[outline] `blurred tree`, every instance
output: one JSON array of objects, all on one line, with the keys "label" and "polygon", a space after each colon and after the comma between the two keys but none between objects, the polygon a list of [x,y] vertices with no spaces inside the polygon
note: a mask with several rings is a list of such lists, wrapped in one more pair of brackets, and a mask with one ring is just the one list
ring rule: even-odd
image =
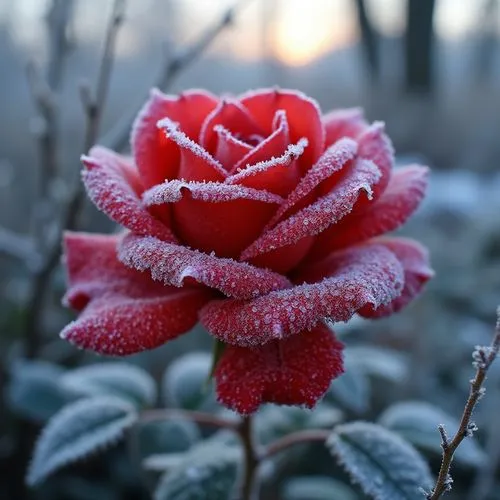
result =
[{"label": "blurred tree", "polygon": [[354,0],[356,5],[359,27],[361,34],[361,40],[363,53],[369,72],[371,79],[375,81],[380,77],[380,56],[378,35],[371,22],[366,6],[365,0]]},{"label": "blurred tree", "polygon": [[405,63],[406,89],[410,92],[418,92],[431,93],[434,87],[433,55],[434,49],[434,40],[433,19],[435,4],[435,0],[408,0],[407,9],[407,25],[405,41],[405,50],[406,54]]}]

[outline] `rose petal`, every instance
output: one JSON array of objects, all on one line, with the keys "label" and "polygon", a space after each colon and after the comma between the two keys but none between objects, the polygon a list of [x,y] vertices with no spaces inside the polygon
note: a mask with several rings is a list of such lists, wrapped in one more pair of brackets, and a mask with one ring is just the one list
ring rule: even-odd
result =
[{"label": "rose petal", "polygon": [[387,188],[378,200],[365,211],[360,214],[353,214],[346,217],[336,225],[329,228],[318,236],[311,252],[308,256],[308,260],[316,260],[322,258],[334,250],[349,246],[396,229],[406,222],[406,221],[418,207],[424,196],[427,185],[428,168],[414,165],[395,170]]},{"label": "rose petal", "polygon": [[332,321],[347,321],[354,313],[367,304],[371,304],[375,307],[387,304],[400,295],[403,285],[403,269],[397,257],[383,245],[365,245],[358,247],[350,248],[333,256],[319,268],[311,270],[300,277],[298,282],[312,277],[324,278],[321,282],[298,285],[288,290],[276,291],[250,301],[236,300],[214,300],[207,304],[200,313],[200,320],[210,333],[224,342],[244,346],[263,344],[274,339],[279,339],[313,328],[324,318],[328,318]]},{"label": "rose petal", "polygon": [[208,182],[207,183],[193,182],[171,181],[150,189],[143,195],[146,205],[160,205],[164,203],[174,203],[173,210],[176,233],[184,243],[206,253],[215,252],[218,256],[236,258],[247,245],[256,239],[283,199],[275,194],[242,186]]},{"label": "rose petal", "polygon": [[164,131],[166,138],[177,145],[180,156],[177,177],[184,180],[199,181],[221,181],[227,176],[226,172],[221,164],[216,160],[204,149],[198,144],[192,140],[178,128],[177,124],[173,122],[168,118],[164,118],[158,122],[157,126]]},{"label": "rose petal", "polygon": [[[151,215],[143,205],[140,198],[142,191],[141,181],[135,168],[126,158],[104,148],[99,147],[91,149],[90,156],[82,156],[82,162],[86,168],[82,174],[83,180],[89,197],[97,207],[113,220],[136,233],[155,236],[166,241],[177,241],[169,227]],[[163,219],[168,222],[167,214]]]},{"label": "rose petal", "polygon": [[228,130],[221,125],[216,125],[213,130],[217,133],[217,147],[215,153],[215,158],[221,163],[225,170],[229,172],[233,170],[235,165],[247,154],[252,150],[252,147],[246,143],[238,139]]},{"label": "rose petal", "polygon": [[257,410],[262,403],[270,403],[305,406],[312,409],[328,389],[332,380],[343,373],[342,345],[325,325],[318,325],[314,330],[303,332],[289,339],[273,341],[263,346],[248,348],[236,346],[227,346],[215,370],[216,388],[219,402],[241,414],[250,414]]},{"label": "rose petal", "polygon": [[134,123],[131,136],[131,143],[133,155],[142,179],[146,188],[176,177],[178,172],[179,153],[177,145],[172,141],[165,138],[164,133],[157,128],[157,122],[167,116],[171,121],[178,123],[180,129],[191,139],[197,139],[203,119],[216,107],[218,100],[208,92],[198,90],[182,93],[178,97],[166,95],[157,89],[153,89],[150,94],[150,98],[143,107]]},{"label": "rose petal", "polygon": [[257,268],[248,264],[237,262],[231,259],[220,258],[177,245],[165,244],[156,238],[140,237],[130,234],[123,239],[119,251],[119,258],[126,265],[142,271],[149,270],[153,279],[171,285],[181,287],[192,279],[207,286],[218,290],[228,296],[240,299],[247,299],[259,296],[277,290],[288,288],[291,284],[286,277],[268,270]]},{"label": "rose petal", "polygon": [[404,272],[404,287],[401,295],[388,304],[375,309],[373,306],[366,306],[359,311],[362,316],[373,318],[377,318],[387,316],[399,311],[407,305],[415,298],[419,295],[427,281],[433,277],[434,273],[430,266],[428,251],[416,241],[405,238],[397,238],[381,237],[373,240],[374,243],[383,245],[395,254],[403,266]]},{"label": "rose petal", "polygon": [[295,143],[304,137],[308,139],[308,147],[304,154],[303,161],[304,166],[311,166],[319,157],[324,149],[325,133],[321,118],[321,111],[316,101],[297,91],[278,89],[264,89],[257,91],[249,92],[239,97],[242,104],[247,108],[259,125],[268,135],[271,131],[274,115],[279,110],[285,110],[290,130],[290,142]]},{"label": "rose petal", "polygon": [[364,129],[368,127],[368,125],[364,118],[363,111],[361,108],[350,108],[344,109],[334,110],[324,115],[322,119],[326,134],[325,145],[328,147],[344,137],[357,138]]},{"label": "rose petal", "polygon": [[217,135],[215,129],[216,125],[222,125],[233,133],[237,133],[242,140],[255,135],[262,136],[262,130],[254,119],[241,103],[233,99],[224,98],[220,100],[218,106],[207,116],[202,125],[200,133],[199,142],[207,151],[214,152],[216,148]]},{"label": "rose petal", "polygon": [[380,170],[381,174],[380,180],[376,184],[373,189],[373,199],[375,200],[383,193],[387,186],[391,177],[391,173],[394,166],[394,149],[391,141],[384,131],[385,127],[384,122],[375,122],[362,132],[358,139],[358,153],[360,157],[369,159],[375,163]]},{"label": "rose petal", "polygon": [[78,319],[67,325],[61,333],[61,337],[66,339],[82,348],[89,349],[99,353],[122,356],[157,347],[187,331],[196,324],[198,310],[213,295],[206,289],[181,289],[169,287],[153,282],[148,274],[127,268],[116,259],[117,236],[92,235],[80,233],[67,233],[65,239],[65,254],[68,273],[69,288],[64,301],[82,313]]},{"label": "rose petal", "polygon": [[300,172],[297,160],[303,154],[307,144],[307,139],[302,139],[296,144],[290,144],[282,155],[278,157],[274,157],[256,164],[249,165],[238,173],[229,177],[226,181],[227,184],[236,184],[257,189],[264,189],[268,191],[285,197],[297,183],[300,178]]},{"label": "rose petal", "polygon": [[357,143],[349,139],[341,139],[325,151],[318,161],[314,165],[304,176],[293,192],[292,192],[281,206],[269,224],[270,228],[286,214],[289,214],[292,207],[297,207],[300,201],[304,200],[309,195],[313,194],[316,189],[324,180],[341,171],[350,160],[354,159],[357,151]]},{"label": "rose petal", "polygon": [[247,248],[242,253],[241,260],[247,260],[256,256],[296,242],[307,236],[315,236],[337,222],[351,212],[363,191],[370,200],[372,196],[372,186],[378,182],[380,176],[380,172],[376,165],[370,161],[361,159],[354,162],[352,167],[334,187],[331,192],[265,232]]}]

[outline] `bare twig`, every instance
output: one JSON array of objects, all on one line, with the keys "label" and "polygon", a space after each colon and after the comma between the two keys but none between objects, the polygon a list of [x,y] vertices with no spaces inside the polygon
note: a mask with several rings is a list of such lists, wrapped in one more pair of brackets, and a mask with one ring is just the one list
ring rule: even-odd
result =
[{"label": "bare twig", "polygon": [[[27,341],[26,352],[26,357],[34,357],[39,348],[40,340],[40,325],[45,295],[50,283],[53,272],[57,266],[61,253],[60,243],[63,231],[75,227],[83,203],[83,189],[79,178],[65,208],[62,219],[57,231],[49,245],[47,254],[43,264],[33,277],[27,308],[27,313],[25,329],[25,337]],[[113,7],[113,12],[108,25],[105,47],[97,80],[95,98],[86,104],[87,124],[84,146],[84,152],[95,142],[98,133],[101,114],[101,109],[104,105],[112,66],[115,43],[119,28],[123,19],[123,13],[125,0],[115,0]]]},{"label": "bare twig", "polygon": [[[168,89],[173,83],[178,76],[204,52],[224,29],[232,24],[237,12],[248,0],[239,0],[222,15],[223,16],[205,31],[188,49],[181,51],[169,58],[167,57],[160,68],[158,75],[153,85],[158,88],[164,90]],[[115,126],[108,131],[99,142],[103,145],[119,151],[126,147],[128,141],[131,126],[139,110],[144,103],[145,97],[141,96],[137,103],[124,117],[117,121]]]},{"label": "bare twig", "polygon": [[266,459],[271,457],[285,450],[294,445],[315,442],[325,443],[330,435],[332,431],[324,429],[308,429],[310,430],[305,430],[286,435],[270,444],[264,451],[261,458]]},{"label": "bare twig", "polygon": [[426,496],[428,500],[437,500],[446,492],[450,490],[453,481],[450,475],[450,469],[455,451],[461,443],[467,437],[471,437],[477,429],[476,424],[471,420],[474,409],[479,400],[485,393],[483,386],[488,370],[498,355],[500,348],[500,307],[497,311],[497,320],[494,337],[490,346],[478,346],[473,353],[473,364],[476,369],[475,377],[470,382],[470,392],[461,418],[459,427],[454,437],[450,440],[447,435],[444,426],[440,425],[439,430],[441,435],[442,461],[437,481],[434,488]]}]

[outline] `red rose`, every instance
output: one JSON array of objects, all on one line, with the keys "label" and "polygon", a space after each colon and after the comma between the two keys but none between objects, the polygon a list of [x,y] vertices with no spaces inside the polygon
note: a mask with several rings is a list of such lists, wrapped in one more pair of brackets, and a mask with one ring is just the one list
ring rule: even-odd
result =
[{"label": "red rose", "polygon": [[139,115],[132,130],[132,160],[96,146],[84,159],[83,179],[89,195],[98,208],[129,231],[120,237],[69,233],[65,241],[69,286],[65,301],[82,314],[62,331],[62,336],[75,344],[104,354],[125,355],[156,347],[191,329],[199,320],[212,335],[227,345],[215,371],[219,401],[242,413],[253,412],[263,401],[312,407],[342,370],[342,347],[322,320],[347,321],[355,312],[371,318],[391,314],[409,303],[431,276],[426,250],[411,240],[380,236],[404,223],[425,195],[427,168],[413,165],[393,171],[393,149],[379,122],[368,126],[358,109],[337,111],[322,116],[315,101],[295,91],[263,90],[221,100],[203,91],[190,91],[173,98],[155,90]]}]

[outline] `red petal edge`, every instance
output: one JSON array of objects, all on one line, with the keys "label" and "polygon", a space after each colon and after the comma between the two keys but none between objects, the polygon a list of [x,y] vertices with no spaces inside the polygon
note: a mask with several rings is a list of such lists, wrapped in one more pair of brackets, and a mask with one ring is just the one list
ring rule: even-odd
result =
[{"label": "red petal edge", "polygon": [[124,237],[119,247],[119,258],[126,265],[142,271],[149,270],[153,279],[161,282],[179,287],[185,286],[185,279],[191,279],[210,287],[218,290],[228,296],[240,299],[248,299],[292,286],[287,278],[277,273],[225,258],[220,258],[177,245],[165,244],[159,240],[151,237],[140,237],[130,234]]},{"label": "red petal edge", "polygon": [[153,235],[167,241],[175,242],[176,238],[168,227],[150,214],[142,204],[140,197],[143,189],[142,184],[137,171],[128,159],[105,148],[95,147],[90,150],[90,156],[82,156],[82,162],[86,168],[81,174],[89,197],[96,206],[114,221],[139,234]]},{"label": "red petal edge", "polygon": [[313,328],[324,318],[328,318],[332,321],[347,321],[356,312],[367,304],[372,304],[374,308],[387,304],[401,294],[404,278],[401,264],[394,254],[383,245],[368,244],[347,249],[332,256],[320,266],[316,266],[298,278],[297,282],[306,282],[287,290],[276,291],[250,301],[236,300],[215,300],[208,303],[200,312],[200,321],[210,333],[224,342],[244,346],[252,346],[283,338]]},{"label": "red petal edge", "polygon": [[434,273],[430,266],[428,251],[422,245],[415,241],[410,239],[398,237],[382,237],[372,240],[374,243],[383,245],[396,255],[403,267],[404,271],[404,286],[401,295],[388,304],[376,309],[370,306],[366,306],[359,311],[360,315],[370,318],[378,318],[390,315],[401,310],[420,294],[426,283],[433,277]]},{"label": "red petal edge", "polygon": [[207,289],[166,287],[152,281],[149,275],[127,268],[116,259],[117,236],[92,235],[81,233],[66,233],[65,238],[65,256],[68,273],[69,289],[63,301],[81,312],[79,318],[68,324],[61,333],[61,337],[83,348],[102,354],[122,356],[157,347],[191,329],[197,322],[199,309],[213,296]]},{"label": "red petal edge", "polygon": [[320,324],[311,331],[305,331],[289,339],[273,341],[263,346],[248,348],[236,346],[227,346],[218,364],[215,373],[217,395],[219,402],[241,414],[249,414],[255,412],[262,403],[272,403],[304,406],[312,409],[328,389],[332,380],[343,373],[342,343],[338,341],[327,327]]}]

